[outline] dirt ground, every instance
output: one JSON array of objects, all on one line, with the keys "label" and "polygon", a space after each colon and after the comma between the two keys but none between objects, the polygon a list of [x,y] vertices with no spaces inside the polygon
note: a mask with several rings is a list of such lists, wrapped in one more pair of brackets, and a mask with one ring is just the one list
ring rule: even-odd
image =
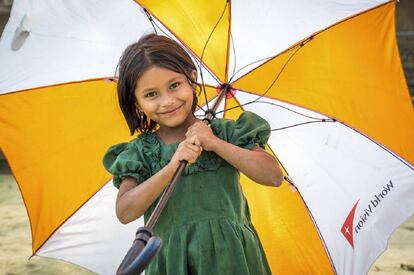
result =
[{"label": "dirt ground", "polygon": [[[40,274],[44,275],[57,274],[94,274],[78,266],[62,261],[37,257],[28,260],[31,254],[31,243],[29,223],[25,209],[17,186],[13,177],[9,174],[0,174],[0,248],[2,252],[0,255],[0,274],[12,275],[13,274]],[[388,248],[375,263],[368,274],[373,275],[398,274],[405,275],[414,275],[414,216],[413,216],[399,227],[394,233],[390,239]]]}]

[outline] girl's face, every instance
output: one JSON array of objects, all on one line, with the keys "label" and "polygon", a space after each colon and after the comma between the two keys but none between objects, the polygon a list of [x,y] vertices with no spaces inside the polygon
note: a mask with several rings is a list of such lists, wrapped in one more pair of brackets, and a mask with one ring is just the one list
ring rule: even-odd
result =
[{"label": "girl's face", "polygon": [[[135,91],[135,96],[137,100],[139,110],[143,112],[151,119],[158,123],[162,127],[176,128],[186,121],[189,116],[192,116],[193,89],[185,75],[178,73],[162,67],[152,66],[142,74],[142,76],[138,79]],[[196,73],[194,70],[193,73],[192,78],[195,79]]]}]

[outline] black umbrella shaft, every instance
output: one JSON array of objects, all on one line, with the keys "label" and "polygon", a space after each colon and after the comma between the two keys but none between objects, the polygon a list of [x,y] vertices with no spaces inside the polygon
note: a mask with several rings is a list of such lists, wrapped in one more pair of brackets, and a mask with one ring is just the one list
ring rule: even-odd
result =
[{"label": "black umbrella shaft", "polygon": [[[181,175],[185,169],[188,163],[187,161],[181,161],[179,166],[175,172],[172,179],[164,191],[159,201],[147,222],[146,227],[152,230],[154,226],[165,206],[171,196],[176,184],[178,181]],[[204,123],[209,124],[214,118],[217,109],[227,92],[228,87],[222,88],[218,97],[211,109],[206,112],[206,116],[203,120]]]}]

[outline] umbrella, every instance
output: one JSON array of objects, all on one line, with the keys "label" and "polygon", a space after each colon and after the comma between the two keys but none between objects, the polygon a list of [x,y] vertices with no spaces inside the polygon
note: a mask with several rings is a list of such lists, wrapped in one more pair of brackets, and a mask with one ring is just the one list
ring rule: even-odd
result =
[{"label": "umbrella", "polygon": [[1,77],[0,84],[0,147],[9,163],[21,191],[30,220],[34,255],[58,258],[73,262],[100,274],[113,274],[132,242],[140,220],[124,226],[117,222],[114,211],[116,191],[101,164],[102,157],[109,145],[130,139],[127,127],[116,104],[115,84],[112,80],[118,59],[123,49],[143,34],[154,30],[177,39],[190,51],[199,65],[206,95],[200,96],[201,114],[210,100],[214,101],[222,84],[228,84],[232,87],[217,115],[236,120],[242,110],[253,111],[268,120],[273,130],[266,150],[277,157],[286,174],[295,184],[300,192],[292,193],[285,183],[280,189],[258,186],[242,175],[242,186],[250,206],[253,222],[263,243],[273,273],[363,274],[386,247],[387,240],[392,231],[414,212],[414,148],[413,109],[399,59],[395,31],[395,1],[377,0],[262,1],[258,3],[219,1],[108,1],[27,1],[15,0],[11,15],[0,42]]}]

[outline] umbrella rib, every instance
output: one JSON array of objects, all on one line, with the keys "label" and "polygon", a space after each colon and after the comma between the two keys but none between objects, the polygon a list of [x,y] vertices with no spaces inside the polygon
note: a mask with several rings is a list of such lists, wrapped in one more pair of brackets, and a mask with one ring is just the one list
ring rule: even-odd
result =
[{"label": "umbrella rib", "polygon": [[226,1],[229,6],[228,11],[228,19],[227,17],[228,23],[227,42],[226,46],[226,50],[225,69],[225,82],[228,83],[229,83],[228,79],[229,75],[228,76],[229,71],[230,51],[230,45],[232,42],[232,37],[231,33],[232,25],[232,13],[231,0],[226,0]]},{"label": "umbrella rib", "polygon": [[271,102],[261,101],[255,101],[257,102],[252,102],[249,104],[256,103],[267,104],[279,107],[285,109],[289,111],[297,114],[310,119],[322,121],[327,119],[321,118],[313,117],[299,112],[289,108],[282,105]]},{"label": "umbrella rib", "polygon": [[[300,48],[312,40],[313,40],[314,36],[315,35],[312,35],[301,41],[295,44],[283,51],[276,55],[274,55],[259,59],[255,61],[253,61],[240,68],[231,78],[229,82],[230,84],[232,81],[233,77],[237,75],[240,71],[254,64],[262,61],[266,61],[265,63],[266,63],[277,57],[281,56],[283,54],[293,50],[294,49],[299,47]],[[243,76],[243,77],[262,66],[264,63],[263,63],[248,73],[244,75]],[[242,78],[239,78],[235,81],[237,81]],[[293,55],[297,53],[295,51],[295,53]],[[289,61],[290,60],[286,61],[289,62]]]},{"label": "umbrella rib", "polygon": [[318,225],[315,219],[313,214],[299,190],[297,189],[299,195],[309,214],[316,229],[324,247],[327,253],[328,260],[330,261],[331,267],[333,270],[335,275],[337,275],[338,274],[329,249],[324,238]]},{"label": "umbrella rib", "polygon": [[[256,102],[267,94],[267,93],[273,86],[279,78],[282,73],[288,64],[291,60],[302,47],[310,40],[306,40],[306,41],[301,43],[296,46],[296,50],[293,53],[288,59],[283,66],[270,85],[263,94],[260,95],[255,99],[249,102],[247,102],[239,106],[244,106]],[[223,112],[228,111],[238,107],[232,107],[224,110],[220,112]]]},{"label": "umbrella rib", "polygon": [[[234,73],[236,65],[235,64],[234,69],[232,75],[229,80],[229,83],[231,83],[233,79],[239,72],[247,67],[259,62],[272,59],[273,57],[274,59],[274,56],[270,56],[268,57],[262,58],[255,61],[249,63],[239,69],[235,72]],[[235,55],[235,52],[234,53]],[[236,60],[236,57],[235,58]]]},{"label": "umbrella rib", "polygon": [[261,101],[249,101],[251,102],[244,103],[237,106],[232,107],[222,111],[217,112],[217,114],[221,113],[225,111],[228,111],[232,109],[249,105],[255,103],[267,104],[279,107],[307,118],[319,121],[327,120],[326,119],[309,116],[299,112],[291,109],[282,105],[271,102]]},{"label": "umbrella rib", "polygon": [[[147,10],[148,9],[143,8],[144,12],[146,15],[152,26],[155,33],[158,34],[158,33],[155,26],[153,18],[151,16]],[[161,30],[164,34],[168,36],[166,33]]]},{"label": "umbrella rib", "polygon": [[143,8],[144,11],[147,16],[147,17],[154,29],[154,31],[157,35],[158,33],[156,29],[157,28],[166,36],[169,38],[174,40],[174,38],[172,37],[161,28],[155,21],[152,16],[148,11],[146,8]]},{"label": "umbrella rib", "polygon": [[310,121],[299,123],[283,127],[272,129],[271,130],[271,131],[275,131],[282,130],[295,127],[313,123],[331,122],[336,122],[336,120],[334,119],[323,119],[325,120]]},{"label": "umbrella rib", "polygon": [[[209,42],[212,35],[216,29],[218,25],[223,17],[226,10],[227,9],[228,1],[226,1],[226,3],[222,12],[219,18],[209,35],[205,43],[201,54],[200,59],[201,64],[203,64],[203,59],[206,48]],[[207,108],[208,111],[210,109],[208,104],[207,95],[207,94],[204,87],[204,80],[202,71],[200,68],[200,75],[202,83],[203,91]]]},{"label": "umbrella rib", "polygon": [[273,86],[279,78],[282,73],[288,64],[291,60],[302,47],[303,47],[304,43],[303,43],[299,45],[299,46],[288,59],[285,63],[280,71],[276,76],[272,83],[271,84],[264,93],[254,100],[255,101],[257,101],[267,94],[267,93]]},{"label": "umbrella rib", "polygon": [[[197,107],[199,107],[205,114],[206,111],[201,105],[197,103]],[[200,94],[202,92],[200,88]],[[198,96],[198,95],[197,94],[197,96]]]},{"label": "umbrella rib", "polygon": [[374,140],[374,139],[367,135],[341,121],[338,120],[338,122],[366,138],[377,145],[378,146],[385,151],[398,160],[405,165],[410,169],[414,171],[414,168],[411,163],[410,163],[380,143]]},{"label": "umbrella rib", "polygon": [[[306,209],[309,214],[313,224],[314,225],[320,239],[321,240],[325,250],[327,253],[327,257],[334,272],[334,274],[338,274],[336,270],[335,266],[333,262],[332,257],[325,240],[315,219],[311,211],[303,197],[302,193],[301,192],[297,186],[296,185],[296,189],[299,196]],[[274,151],[268,143],[268,147],[271,152],[278,162],[282,167],[285,172],[286,172],[287,176],[284,176],[284,180],[291,184],[289,181],[293,181],[290,178],[288,170],[285,167]]]},{"label": "umbrella rib", "polygon": [[235,74],[240,71],[239,69],[236,73],[235,70],[236,72],[236,67],[237,61],[236,52],[234,42],[233,36],[231,32],[231,29],[230,31],[230,35],[232,47],[234,59],[234,64],[232,73],[230,78],[228,82],[230,83]]}]

